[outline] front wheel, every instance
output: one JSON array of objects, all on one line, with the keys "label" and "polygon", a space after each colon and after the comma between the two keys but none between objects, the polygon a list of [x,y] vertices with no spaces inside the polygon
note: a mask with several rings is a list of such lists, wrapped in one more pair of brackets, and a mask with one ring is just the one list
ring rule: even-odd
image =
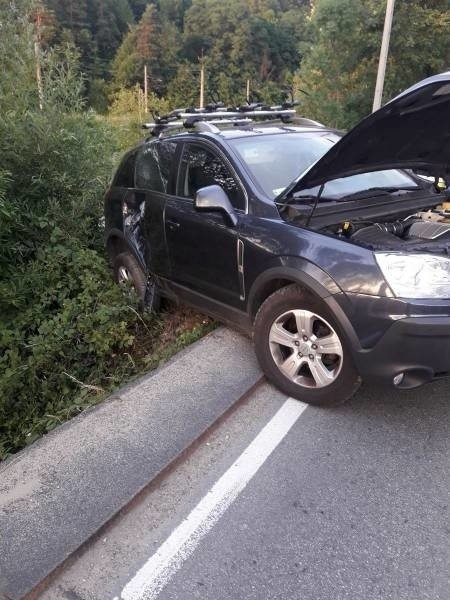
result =
[{"label": "front wheel", "polygon": [[326,305],[319,299],[307,293],[297,285],[293,284],[280,289],[267,298],[260,308],[255,319],[254,330],[255,351],[261,367],[269,380],[288,395],[307,403],[317,405],[330,406],[343,403],[355,393],[361,382],[346,343],[333,316]]}]

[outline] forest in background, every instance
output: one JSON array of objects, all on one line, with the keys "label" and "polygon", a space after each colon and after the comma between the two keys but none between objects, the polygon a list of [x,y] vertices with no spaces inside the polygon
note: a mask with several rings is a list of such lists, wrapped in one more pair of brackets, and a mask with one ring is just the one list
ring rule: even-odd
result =
[{"label": "forest in background", "polygon": [[[138,98],[136,86],[143,88],[144,64],[148,69],[150,107],[155,110],[190,105],[198,105],[200,60],[204,62],[206,73],[206,94],[209,101],[221,100],[232,105],[245,101],[246,80],[250,79],[253,98],[276,103],[293,95],[300,101],[302,112],[334,126],[349,127],[370,111],[384,19],[385,3],[378,0],[44,0],[38,3],[43,14],[42,41],[45,48],[72,42],[79,51],[80,68],[85,75],[85,94],[89,104],[99,112],[137,110]],[[400,0],[396,3],[384,97],[388,99],[418,80],[450,67],[450,8],[448,0]]]},{"label": "forest in background", "polygon": [[[107,393],[133,376],[156,365],[211,327],[202,317],[171,311],[156,316],[138,312],[135,298],[124,296],[113,283],[105,254],[101,225],[103,193],[122,153],[141,136],[143,71],[146,64],[149,74],[149,106],[154,112],[198,103],[199,57],[203,56],[207,77],[207,100],[244,101],[246,80],[250,78],[253,97],[276,102],[292,94],[300,101],[299,112],[337,127],[349,127],[370,111],[383,22],[384,3],[377,0],[265,0],[139,0],[0,0],[0,461],[104,397]],[[397,0],[385,89],[386,99],[423,77],[449,68],[449,0]]]}]

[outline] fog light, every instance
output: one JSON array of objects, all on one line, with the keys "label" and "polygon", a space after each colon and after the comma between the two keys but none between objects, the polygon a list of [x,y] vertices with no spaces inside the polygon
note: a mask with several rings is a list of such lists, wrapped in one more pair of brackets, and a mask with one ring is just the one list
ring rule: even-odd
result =
[{"label": "fog light", "polygon": [[393,378],[393,383],[395,386],[399,386],[403,381],[405,376],[404,373],[400,373]]}]

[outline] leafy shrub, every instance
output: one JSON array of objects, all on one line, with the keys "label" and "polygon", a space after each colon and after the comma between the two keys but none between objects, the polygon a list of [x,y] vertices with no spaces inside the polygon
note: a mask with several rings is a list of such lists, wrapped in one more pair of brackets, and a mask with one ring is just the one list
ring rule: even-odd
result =
[{"label": "leafy shrub", "polygon": [[197,339],[212,327],[211,322],[189,314],[185,321],[168,312],[159,315],[139,314],[136,309],[136,299],[132,296],[126,297],[112,281],[109,267],[103,257],[93,249],[80,248],[78,242],[68,241],[59,233],[54,233],[52,245],[39,250],[35,258],[0,286],[0,371],[0,459],[30,443],[85,408],[102,400],[106,392],[146,369],[155,367],[181,348]]},{"label": "leafy shrub", "polygon": [[151,114],[146,114],[144,110],[144,105],[143,92],[138,84],[131,88],[122,88],[115,90],[111,97],[111,104],[108,113],[107,121],[114,126],[116,132],[116,136],[122,149],[131,147],[138,142],[142,135],[141,124],[147,121],[152,121],[152,114],[166,114],[170,110],[168,102],[162,98],[158,98],[153,92],[148,93],[148,109]]},{"label": "leafy shrub", "polygon": [[2,301],[9,307],[9,317],[0,317],[0,459],[30,443],[85,408],[102,400],[106,393],[134,375],[159,364],[181,348],[195,340],[213,327],[212,322],[187,312],[186,318],[169,312],[156,315],[137,313],[135,298],[124,296],[121,290],[112,282],[109,268],[104,258],[92,249],[84,249],[55,235],[54,245],[39,251],[35,259],[8,280],[9,290],[4,286],[0,289]]},{"label": "leafy shrub", "polygon": [[112,283],[110,273],[105,261],[97,252],[60,240],[53,246],[40,250],[34,260],[8,280],[9,291],[2,287],[2,300],[9,307],[8,318],[0,323],[0,456],[23,446],[51,428],[65,417],[77,412],[90,395],[109,389],[135,372],[135,364],[129,353],[138,330],[145,323],[132,306],[126,303],[119,289]]},{"label": "leafy shrub", "polygon": [[[176,343],[171,340],[164,348],[158,345],[169,316],[154,317],[137,313],[133,297],[125,297],[113,283],[104,252],[103,235],[98,223],[103,211],[102,197],[121,149],[116,130],[106,119],[83,110],[82,81],[78,73],[77,56],[69,46],[54,49],[42,57],[44,106],[41,111],[34,76],[33,34],[27,12],[34,3],[16,0],[5,8],[0,3],[0,72],[2,79],[0,90],[0,299],[0,460],[27,444],[86,407],[100,400],[106,392],[147,366],[154,366],[179,344],[184,344],[202,332],[202,326],[194,326],[192,334]],[[11,69],[17,65],[22,77],[11,76]]]}]

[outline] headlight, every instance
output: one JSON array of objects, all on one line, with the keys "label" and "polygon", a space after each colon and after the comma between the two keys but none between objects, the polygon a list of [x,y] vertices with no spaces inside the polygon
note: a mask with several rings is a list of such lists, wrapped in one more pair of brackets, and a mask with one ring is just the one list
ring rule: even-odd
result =
[{"label": "headlight", "polygon": [[409,254],[389,253],[375,253],[376,260],[387,282],[397,297],[421,299],[432,298],[450,298],[450,258],[426,254]]}]

